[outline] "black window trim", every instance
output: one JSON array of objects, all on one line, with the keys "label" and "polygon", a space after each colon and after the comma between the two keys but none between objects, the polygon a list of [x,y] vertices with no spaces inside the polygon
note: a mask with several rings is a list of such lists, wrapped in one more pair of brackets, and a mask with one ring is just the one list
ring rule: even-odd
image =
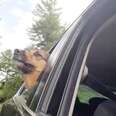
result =
[{"label": "black window trim", "polygon": [[[71,28],[72,31],[68,38],[67,39],[66,44],[65,42],[65,46],[62,50],[60,55],[59,56],[59,60],[58,58],[56,65],[55,63],[55,68],[54,66],[52,71],[53,73],[52,72],[50,76],[52,77],[50,78],[54,77],[54,76],[57,72],[57,75],[60,71],[58,70],[62,68],[60,66],[59,63],[60,65],[61,63],[62,67],[64,66],[62,64],[65,64],[66,58],[67,60],[66,55],[68,58],[68,53],[67,56],[66,54],[64,58],[64,50],[66,52],[70,52],[67,50],[67,46],[69,50],[69,47],[73,47],[71,46],[69,46],[69,45],[72,40],[71,39],[74,33],[75,33],[75,29],[77,25],[80,25],[75,23],[73,26],[72,24],[73,28],[71,26],[72,30]],[[41,97],[43,100],[39,99],[41,100],[38,104],[37,111],[36,109],[37,112],[40,111],[41,107],[42,107],[42,104],[45,104],[46,107],[46,105],[45,101],[47,102],[49,100],[45,100],[43,99],[44,97],[43,96]],[[52,86],[52,88],[49,90],[51,91],[51,89],[56,88],[54,87],[56,86],[53,87],[53,81],[52,84],[50,79],[50,82],[46,82],[45,89],[47,85],[48,86]],[[49,92],[48,90],[47,94],[50,94],[48,95],[52,96],[51,92]],[[44,109],[44,113],[45,112],[45,108],[46,110],[47,112],[47,108],[44,107],[44,108],[41,109]],[[49,97],[45,95],[46,98],[49,99],[50,97]],[[40,102],[44,102],[44,103],[40,103]],[[62,59],[62,62],[61,61]],[[56,77],[57,79],[57,76]],[[43,91],[44,93],[44,90]]]}]

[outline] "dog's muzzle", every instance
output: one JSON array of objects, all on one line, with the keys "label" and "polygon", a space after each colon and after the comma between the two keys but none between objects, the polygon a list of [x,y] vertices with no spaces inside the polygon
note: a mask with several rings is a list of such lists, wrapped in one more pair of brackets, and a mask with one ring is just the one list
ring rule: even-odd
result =
[{"label": "dog's muzzle", "polygon": [[18,69],[24,73],[31,73],[34,69],[35,67],[31,64],[27,63],[26,60],[25,51],[16,49],[14,52],[13,60],[14,60],[16,65]]}]

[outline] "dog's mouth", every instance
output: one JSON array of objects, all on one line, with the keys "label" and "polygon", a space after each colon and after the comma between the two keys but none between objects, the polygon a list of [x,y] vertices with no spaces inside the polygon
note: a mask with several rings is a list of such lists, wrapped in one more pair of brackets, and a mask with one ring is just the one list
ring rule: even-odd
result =
[{"label": "dog's mouth", "polygon": [[32,64],[28,63],[22,59],[18,57],[14,56],[13,58],[18,69],[23,73],[28,74],[26,73],[31,73],[34,69],[35,68]]}]

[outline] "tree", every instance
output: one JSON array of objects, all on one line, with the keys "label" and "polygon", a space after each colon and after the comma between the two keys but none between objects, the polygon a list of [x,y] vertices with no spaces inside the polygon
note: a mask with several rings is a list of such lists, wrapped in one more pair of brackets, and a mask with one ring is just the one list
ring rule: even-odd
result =
[{"label": "tree", "polygon": [[3,79],[0,83],[5,83],[0,85],[3,85],[3,87],[1,87],[0,92],[2,92],[2,96],[0,93],[0,97],[4,97],[4,98],[8,99],[14,95],[19,87],[20,87],[21,83],[21,79],[19,78],[21,78],[21,74],[18,72],[12,59],[12,54],[11,50],[6,50],[6,51],[1,53],[0,58],[0,75]]},{"label": "tree", "polygon": [[65,29],[64,28],[61,24],[60,21],[60,13],[61,15],[60,10],[62,9],[58,8],[57,7],[57,1],[55,0],[41,0],[41,2],[39,5],[38,3],[35,11],[34,12],[35,17],[36,15],[36,19],[29,32],[30,32],[30,39],[34,41],[38,47],[43,47],[47,49],[49,49],[53,43],[57,41]]}]

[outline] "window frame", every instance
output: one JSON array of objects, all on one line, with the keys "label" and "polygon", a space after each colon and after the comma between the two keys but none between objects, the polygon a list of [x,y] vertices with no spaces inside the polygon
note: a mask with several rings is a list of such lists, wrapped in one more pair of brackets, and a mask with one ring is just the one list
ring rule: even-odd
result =
[{"label": "window frame", "polygon": [[[66,90],[64,94],[64,98],[61,100],[63,101],[60,107],[60,110],[58,115],[56,116],[64,116],[64,115],[68,116],[72,116],[73,108],[74,110],[74,105],[76,98],[77,92],[78,94],[78,89],[82,75],[83,66],[85,63],[86,58],[87,56],[86,51],[88,52],[91,46],[91,45],[96,37],[102,29],[103,28],[105,23],[107,24],[107,21],[111,19],[116,13],[116,8],[114,4],[116,3],[116,1],[111,1],[105,0],[107,1],[96,1],[92,7],[86,12],[85,16],[89,15],[90,18],[89,19],[83,30],[81,38],[80,37],[81,41],[80,44],[78,52],[77,50],[77,55],[75,57],[76,61],[75,59],[74,64],[72,68],[72,72],[69,77],[70,81],[70,82],[67,83],[68,87],[67,85]],[[74,78],[77,77],[77,80],[75,84]],[[84,18],[87,20],[86,16],[85,18],[84,16],[82,20],[84,20]],[[111,4],[112,8],[108,6]],[[69,95],[70,97],[72,93],[72,97],[69,98]],[[99,20],[95,20],[98,19],[99,17]],[[68,106],[67,104],[68,102]],[[92,29],[89,29],[90,28]]]}]

